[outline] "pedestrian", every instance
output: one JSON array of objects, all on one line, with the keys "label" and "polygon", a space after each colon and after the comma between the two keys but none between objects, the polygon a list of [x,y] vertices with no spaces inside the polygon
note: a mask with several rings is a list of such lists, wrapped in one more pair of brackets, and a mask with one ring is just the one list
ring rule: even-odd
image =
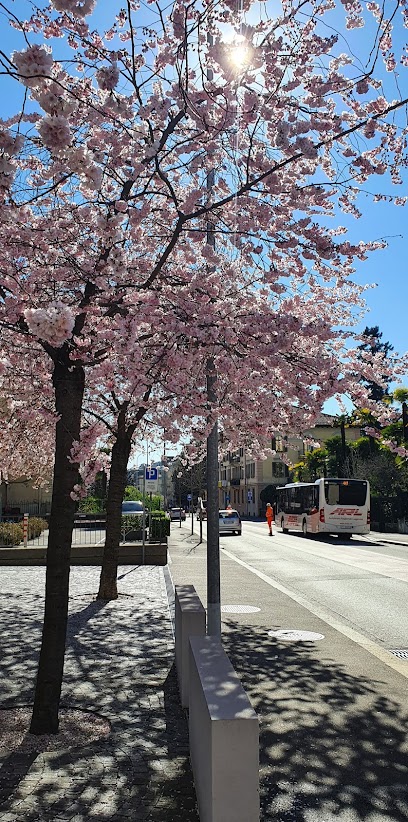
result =
[{"label": "pedestrian", "polygon": [[266,505],[266,519],[268,524],[269,530],[269,536],[273,536],[272,524],[274,520],[274,511],[272,505],[268,502]]}]

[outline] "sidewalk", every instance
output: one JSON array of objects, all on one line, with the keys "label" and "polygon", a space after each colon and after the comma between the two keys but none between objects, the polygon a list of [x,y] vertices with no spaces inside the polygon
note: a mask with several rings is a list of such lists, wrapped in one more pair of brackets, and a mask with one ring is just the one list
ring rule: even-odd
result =
[{"label": "sidewalk", "polygon": [[408,548],[408,534],[392,533],[371,531],[370,534],[365,537],[366,540],[382,543],[387,543],[399,545],[406,545]]},{"label": "sidewalk", "polygon": [[70,589],[70,613],[62,701],[61,734],[48,740],[48,746],[28,734],[20,743],[13,734],[1,749],[1,743],[13,706],[30,706],[32,702],[43,614],[45,569],[40,567],[0,567],[0,818],[4,822],[197,822],[195,795],[188,755],[188,733],[185,715],[180,705],[173,661],[174,645],[163,567],[120,566],[119,575],[119,599],[107,604],[94,601],[100,571],[99,567],[72,567]]},{"label": "sidewalk", "polygon": [[[94,601],[100,569],[91,566],[71,568],[70,615],[62,703],[74,728],[73,737],[53,738],[45,749],[32,750],[25,741],[0,748],[0,822],[199,822],[188,754],[188,734],[185,712],[181,709],[173,663],[174,645],[166,585],[170,575],[176,584],[193,583],[205,605],[206,599],[206,544],[198,545],[198,524],[184,523],[181,529],[173,525],[169,541],[170,567],[122,566],[119,571],[119,600],[106,604]],[[401,659],[387,665],[288,596],[239,564],[221,550],[223,643],[260,719],[260,760],[261,822],[407,822],[408,812],[407,680]],[[7,709],[32,704],[44,599],[44,568],[0,567],[0,743]],[[270,636],[268,631],[282,628],[311,631],[324,636],[324,641],[285,643]],[[275,558],[271,551],[271,578]]]},{"label": "sidewalk", "polygon": [[[375,657],[369,642],[359,644],[337,627],[335,618],[330,624],[318,615],[291,597],[273,579],[277,562],[285,562],[285,548],[265,542],[264,575],[256,575],[234,558],[234,548],[228,550],[226,539],[221,554],[221,591],[223,644],[260,719],[260,764],[261,822],[405,822],[408,818],[408,744],[407,723],[408,663],[384,651]],[[169,569],[175,584],[193,583],[204,605],[206,601],[206,544],[198,545],[198,527],[192,537],[189,522],[182,528],[171,528]],[[284,641],[270,636],[268,632],[281,629],[313,632],[322,638],[315,641]],[[257,555],[255,549],[247,561],[256,568]],[[358,574],[353,570],[350,576],[358,582]]]}]

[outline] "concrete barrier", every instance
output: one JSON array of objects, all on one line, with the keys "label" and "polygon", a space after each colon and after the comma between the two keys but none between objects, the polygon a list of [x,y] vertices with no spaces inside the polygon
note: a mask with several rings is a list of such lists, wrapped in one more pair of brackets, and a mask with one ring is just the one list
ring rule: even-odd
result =
[{"label": "concrete barrier", "polygon": [[206,630],[206,617],[205,610],[197,594],[193,585],[175,585],[175,656],[181,703],[183,707],[188,707],[189,699],[189,636],[205,636]]},{"label": "concrete barrier", "polygon": [[259,722],[239,679],[219,640],[214,637],[190,637],[189,678],[190,682],[189,701],[189,727],[190,751],[200,818],[200,822],[259,822]]}]

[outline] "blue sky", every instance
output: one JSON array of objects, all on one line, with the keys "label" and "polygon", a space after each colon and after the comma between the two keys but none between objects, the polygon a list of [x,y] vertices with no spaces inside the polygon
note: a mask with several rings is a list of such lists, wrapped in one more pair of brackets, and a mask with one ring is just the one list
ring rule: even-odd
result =
[{"label": "blue sky", "polygon": [[[380,179],[377,185],[373,180],[369,185],[370,194],[361,195],[357,204],[364,215],[358,220],[340,215],[337,222],[350,228],[349,241],[385,239],[388,244],[387,249],[370,254],[366,263],[356,263],[356,280],[360,283],[375,283],[377,287],[366,292],[368,312],[358,327],[361,331],[365,325],[373,326],[378,325],[383,334],[383,340],[391,342],[397,352],[404,354],[408,348],[407,312],[408,302],[408,279],[406,270],[408,258],[408,206],[398,208],[391,203],[380,202],[372,203],[372,195],[377,189],[383,193],[402,195],[407,193],[408,173],[402,186],[392,186],[385,177]],[[19,103],[16,93],[16,84],[5,77],[0,75],[0,117],[7,117],[16,111]],[[0,8],[0,49],[9,55],[15,47],[22,48],[20,36],[4,25]],[[107,4],[99,0],[96,12],[93,16],[95,23],[105,24],[112,8],[120,8],[120,3]],[[28,6],[26,0],[17,0],[9,5],[17,16],[22,9],[26,10]],[[400,91],[408,97],[408,84],[405,76],[400,76]],[[354,32],[348,32],[347,38],[353,48]],[[337,409],[334,404],[329,404],[324,409],[332,413]],[[39,40],[30,35],[31,43]]]}]

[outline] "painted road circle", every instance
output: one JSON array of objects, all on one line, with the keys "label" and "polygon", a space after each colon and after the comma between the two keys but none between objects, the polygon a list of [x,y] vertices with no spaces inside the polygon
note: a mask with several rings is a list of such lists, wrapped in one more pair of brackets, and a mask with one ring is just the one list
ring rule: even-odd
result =
[{"label": "painted road circle", "polygon": [[312,641],[310,642],[318,641],[324,639],[324,635],[310,631],[306,631],[294,629],[280,629],[282,630],[269,631],[268,635],[276,639],[287,641]]},{"label": "painted road circle", "polygon": [[259,612],[260,608],[255,606],[247,605],[223,605],[220,610],[224,613],[252,613]]}]

